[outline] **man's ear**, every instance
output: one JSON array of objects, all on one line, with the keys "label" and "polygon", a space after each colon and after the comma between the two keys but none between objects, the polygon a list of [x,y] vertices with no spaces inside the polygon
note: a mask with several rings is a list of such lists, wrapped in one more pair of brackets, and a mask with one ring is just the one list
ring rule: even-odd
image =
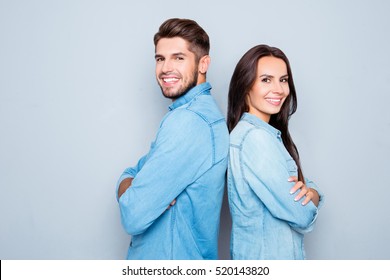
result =
[{"label": "man's ear", "polygon": [[206,55],[204,56],[200,59],[198,67],[198,71],[202,74],[206,74],[207,71],[211,61],[211,59],[209,55]]}]

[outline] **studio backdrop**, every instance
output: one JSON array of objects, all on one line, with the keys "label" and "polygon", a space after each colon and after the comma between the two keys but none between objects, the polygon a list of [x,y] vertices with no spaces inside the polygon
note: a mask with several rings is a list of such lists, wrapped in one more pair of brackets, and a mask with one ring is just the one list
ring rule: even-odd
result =
[{"label": "studio backdrop", "polygon": [[[128,1],[122,0],[102,1],[0,0],[0,259],[124,259],[130,239],[121,226],[118,206],[115,197],[115,185],[124,168],[135,164],[138,158],[146,152],[171,101],[163,98],[154,76],[154,53],[153,36],[162,22],[171,17],[191,18],[197,21],[209,34],[211,41],[211,65],[208,72],[208,80],[213,87],[212,91],[222,111],[226,114],[228,85],[234,68],[239,59],[249,48],[262,43],[281,48],[290,59],[298,97],[298,111],[291,118],[291,134],[298,147],[305,175],[317,183],[325,194],[325,202],[313,232],[306,235],[305,244],[308,259],[390,259],[390,220],[388,211],[390,160],[390,72],[389,1],[375,0],[264,1],[260,0],[224,1],[222,5],[216,1]],[[229,259],[230,215],[225,196],[221,217],[219,248],[221,259]]]}]

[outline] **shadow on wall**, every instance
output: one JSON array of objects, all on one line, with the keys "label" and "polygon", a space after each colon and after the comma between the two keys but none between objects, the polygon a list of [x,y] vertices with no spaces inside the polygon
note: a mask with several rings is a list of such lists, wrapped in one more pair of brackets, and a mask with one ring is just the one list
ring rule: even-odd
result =
[{"label": "shadow on wall", "polygon": [[220,224],[219,241],[219,259],[224,260],[229,260],[231,259],[230,254],[230,236],[232,223],[230,213],[228,202],[227,191],[227,189],[225,185],[225,190],[223,198],[223,202],[221,212]]}]

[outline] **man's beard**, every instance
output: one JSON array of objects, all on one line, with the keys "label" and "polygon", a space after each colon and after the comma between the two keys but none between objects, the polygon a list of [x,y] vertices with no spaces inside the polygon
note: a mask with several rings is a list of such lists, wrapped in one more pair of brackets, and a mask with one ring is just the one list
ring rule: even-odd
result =
[{"label": "man's beard", "polygon": [[174,99],[174,100],[179,98],[184,95],[191,89],[197,85],[198,78],[198,74],[199,75],[197,70],[195,70],[193,74],[192,78],[188,83],[183,85],[183,87],[179,88],[177,92],[167,93],[164,92],[163,87],[159,84],[160,87],[163,95],[167,98]]}]

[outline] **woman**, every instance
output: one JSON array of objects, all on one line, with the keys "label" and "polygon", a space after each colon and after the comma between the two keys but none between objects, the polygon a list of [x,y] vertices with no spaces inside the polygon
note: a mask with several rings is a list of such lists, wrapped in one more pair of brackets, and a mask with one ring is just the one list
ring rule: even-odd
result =
[{"label": "woman", "polygon": [[290,136],[288,125],[289,118],[297,109],[297,99],[290,66],[288,59],[280,49],[264,45],[258,45],[249,50],[238,62],[231,79],[228,97],[228,113],[227,120],[230,133],[230,160],[228,170],[228,189],[229,203],[232,219],[231,251],[232,259],[305,259],[303,234],[312,230],[317,216],[320,197],[313,183],[303,177],[297,149]]}]

